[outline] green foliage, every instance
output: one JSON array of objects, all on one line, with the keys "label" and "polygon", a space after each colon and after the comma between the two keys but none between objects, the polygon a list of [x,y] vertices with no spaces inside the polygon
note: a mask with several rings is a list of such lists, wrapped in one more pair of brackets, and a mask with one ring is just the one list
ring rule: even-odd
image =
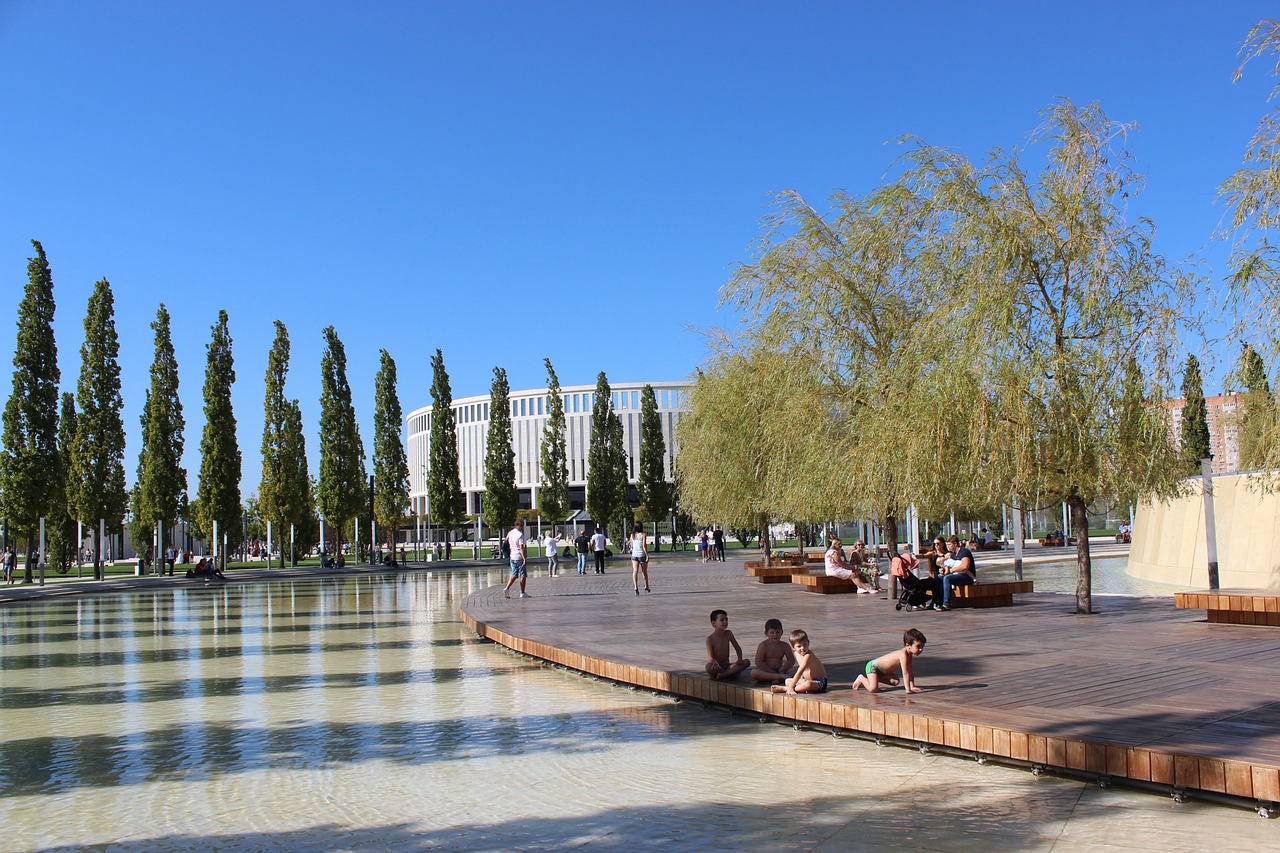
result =
[{"label": "green foliage", "polygon": [[164,532],[167,526],[177,519],[186,486],[186,472],[182,465],[184,419],[178,393],[179,382],[177,365],[170,332],[170,317],[163,302],[151,327],[155,332],[155,354],[151,369],[151,384],[143,414],[143,444],[139,461],[139,478],[135,503],[136,522],[161,530],[160,549],[165,549]]},{"label": "green foliage", "polygon": [[665,474],[666,447],[656,397],[651,385],[646,384],[641,395],[641,437],[638,484],[640,506],[637,511],[637,518],[646,521],[663,521],[671,514],[671,492]]},{"label": "green foliage", "polygon": [[543,481],[539,493],[539,509],[544,519],[556,522],[562,521],[569,515],[570,507],[566,442],[566,421],[560,383],[549,359],[543,358],[548,376],[548,419],[544,427],[540,458]]},{"label": "green foliage", "polygon": [[404,426],[401,406],[398,398],[396,364],[385,348],[381,353],[381,366],[375,380],[374,453],[373,461],[375,490],[374,499],[375,518],[382,527],[393,532],[400,526],[409,509],[409,474],[405,449],[401,437],[401,430]]},{"label": "green foliage", "polygon": [[1246,342],[1237,371],[1237,377],[1244,389],[1240,399],[1239,436],[1240,470],[1254,470],[1270,467],[1270,461],[1276,447],[1276,407],[1262,357],[1250,344]]},{"label": "green foliage", "polygon": [[448,531],[465,522],[465,498],[461,488],[458,458],[456,423],[452,405],[451,387],[441,352],[438,348],[432,359],[433,379],[431,388],[432,406],[427,479],[427,493],[431,520]]},{"label": "green foliage", "polygon": [[1181,389],[1184,404],[1181,415],[1181,451],[1184,473],[1189,476],[1200,473],[1202,459],[1211,459],[1210,434],[1207,419],[1207,408],[1202,386],[1202,379],[1198,361],[1194,355],[1189,355],[1185,365]]},{"label": "green foliage", "polygon": [[77,401],[79,412],[71,461],[69,492],[75,515],[94,531],[95,576],[101,578],[102,543],[99,536],[99,519],[104,520],[107,534],[118,534],[129,501],[124,467],[125,435],[121,412],[123,408],[118,358],[119,346],[114,319],[114,301],[109,282],[104,279],[98,281],[89,300],[84,324],[85,340],[80,350],[81,366],[77,384]]},{"label": "green foliage", "polygon": [[31,240],[37,254],[28,262],[28,281],[17,311],[17,330],[12,379],[12,392],[3,410],[0,455],[0,496],[5,516],[30,535],[35,529],[39,518],[49,515],[62,495],[61,478],[49,475],[59,469],[58,418],[60,374],[53,328],[55,308],[52,277],[44,250],[38,241]]},{"label": "green foliage", "polygon": [[76,558],[79,546],[76,521],[71,505],[68,475],[71,469],[71,453],[74,446],[77,424],[74,395],[65,391],[61,396],[58,438],[58,470],[49,472],[57,491],[46,525],[48,540],[49,563],[59,572],[66,573]]},{"label": "green foliage", "polygon": [[205,422],[200,445],[201,459],[194,519],[202,530],[212,530],[214,520],[218,521],[219,531],[241,541],[243,520],[240,490],[241,464],[231,393],[236,378],[227,311],[220,311],[218,321],[211,329],[211,340],[207,347],[207,361],[204,388],[204,410]]},{"label": "green foliage", "polygon": [[512,439],[511,412],[507,375],[504,369],[495,367],[490,399],[488,432],[486,437],[485,492],[483,503],[483,513],[485,524],[499,535],[513,525],[517,516],[518,498],[515,481],[515,456]]},{"label": "green foliage", "polygon": [[629,510],[627,461],[622,439],[622,425],[614,411],[611,390],[605,372],[598,375],[592,414],[592,427],[588,456],[587,510],[594,521],[612,530],[618,543],[624,541],[627,535],[623,530]]},{"label": "green foliage", "polygon": [[275,321],[276,334],[269,356],[265,379],[264,428],[262,447],[263,470],[259,494],[259,510],[264,518],[273,521],[273,536],[283,556],[286,552],[289,525],[295,525],[295,544],[297,528],[315,517],[312,481],[309,475],[300,406],[297,400],[290,400],[284,395],[290,358],[290,344],[286,327],[279,321]]},{"label": "green foliage", "polygon": [[322,385],[320,427],[320,475],[318,499],[320,514],[340,531],[358,514],[366,499],[367,479],[363,446],[352,402],[351,390],[347,379],[345,350],[332,325],[323,331],[326,345],[322,358]]}]

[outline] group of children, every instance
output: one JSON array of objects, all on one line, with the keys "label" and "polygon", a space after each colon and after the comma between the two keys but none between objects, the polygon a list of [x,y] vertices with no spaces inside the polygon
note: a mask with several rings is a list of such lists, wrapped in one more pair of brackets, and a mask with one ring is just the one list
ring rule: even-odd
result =
[{"label": "group of children", "polygon": [[[754,681],[769,684],[773,693],[825,693],[830,685],[826,668],[811,649],[807,633],[799,628],[790,632],[790,644],[782,642],[783,626],[779,619],[768,619],[765,624],[765,639],[758,645],[753,665],[744,658],[742,648],[728,627],[727,611],[716,609],[709,614],[713,630],[706,640],[708,662],[704,668],[710,677],[717,680],[735,678],[750,667]],[[921,632],[913,628],[903,634],[903,648],[868,661],[862,674],[852,684],[853,691],[862,688],[875,693],[883,684],[891,686],[903,684],[907,693],[923,692],[914,683],[912,660],[923,652],[927,640]],[[730,648],[736,652],[737,661],[730,663]]]}]

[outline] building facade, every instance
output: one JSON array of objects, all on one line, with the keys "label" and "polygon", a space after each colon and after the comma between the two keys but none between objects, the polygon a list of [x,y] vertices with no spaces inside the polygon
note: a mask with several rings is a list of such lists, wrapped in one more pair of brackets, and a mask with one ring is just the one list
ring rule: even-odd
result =
[{"label": "building facade", "polygon": [[[675,436],[676,423],[689,408],[688,395],[692,382],[680,381],[663,383],[622,383],[611,386],[614,409],[621,421],[630,482],[634,484],[638,478],[641,431],[641,393],[646,384],[654,389],[666,447],[665,474],[668,482],[674,479],[674,464],[678,449]],[[549,415],[548,388],[511,392],[509,397],[519,505],[523,509],[536,508],[538,490],[543,480],[540,461],[542,437]],[[468,514],[480,514],[485,486],[486,443],[490,416],[490,395],[454,400],[452,406],[456,426],[460,477]],[[572,509],[584,508],[587,485],[587,460],[591,437],[591,415],[596,396],[594,384],[561,388],[566,424],[566,449]],[[411,506],[415,514],[430,515],[426,488],[429,466],[432,405],[413,410],[406,417]]]},{"label": "building facade", "polygon": [[[1212,455],[1211,471],[1216,475],[1239,472],[1239,443],[1240,396],[1234,393],[1205,397],[1207,422],[1210,438],[1210,451]],[[1178,399],[1167,402],[1170,436],[1175,446],[1181,447],[1181,422],[1185,399]]]}]

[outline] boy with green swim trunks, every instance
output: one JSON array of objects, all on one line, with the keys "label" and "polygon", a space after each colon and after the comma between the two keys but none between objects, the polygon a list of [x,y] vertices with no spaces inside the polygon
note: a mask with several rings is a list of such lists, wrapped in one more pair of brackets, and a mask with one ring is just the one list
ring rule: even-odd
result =
[{"label": "boy with green swim trunks", "polygon": [[863,686],[870,692],[876,693],[882,681],[891,686],[897,685],[900,681],[892,675],[899,670],[902,674],[902,682],[907,693],[924,692],[914,684],[912,659],[923,652],[927,640],[921,632],[913,628],[906,631],[903,636],[903,649],[866,662],[865,673],[859,676],[852,685],[854,692]]}]

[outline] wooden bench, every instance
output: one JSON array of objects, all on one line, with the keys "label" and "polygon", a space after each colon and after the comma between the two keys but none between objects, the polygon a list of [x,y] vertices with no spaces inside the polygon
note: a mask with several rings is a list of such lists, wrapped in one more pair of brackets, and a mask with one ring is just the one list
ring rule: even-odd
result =
[{"label": "wooden bench", "polygon": [[1033,592],[1033,581],[1009,581],[1007,582],[980,582],[973,585],[952,587],[951,607],[956,608],[962,607],[981,608],[1011,606],[1013,602],[1013,595]]},{"label": "wooden bench", "polygon": [[749,575],[756,578],[761,583],[767,584],[772,583],[787,583],[791,581],[792,574],[796,571],[795,567],[787,565],[777,565],[765,566],[762,562],[753,561],[745,563],[746,570]]},{"label": "wooden bench", "polygon": [[1280,627],[1280,590],[1228,589],[1199,591],[1175,593],[1175,607],[1183,609],[1203,609],[1207,611],[1208,621],[1212,623],[1268,626]]},{"label": "wooden bench", "polygon": [[856,593],[858,588],[852,580],[846,580],[822,574],[797,573],[792,575],[791,582],[809,591],[824,594],[849,593]]}]

